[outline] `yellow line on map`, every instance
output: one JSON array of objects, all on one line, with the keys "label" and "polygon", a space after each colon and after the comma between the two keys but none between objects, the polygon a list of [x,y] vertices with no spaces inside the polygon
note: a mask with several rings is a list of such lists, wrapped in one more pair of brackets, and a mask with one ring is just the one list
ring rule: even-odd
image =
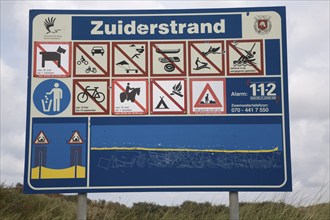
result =
[{"label": "yellow line on map", "polygon": [[91,150],[98,150],[98,151],[102,150],[119,151],[150,151],[175,152],[199,152],[218,153],[270,153],[275,152],[279,150],[278,147],[272,148],[274,149],[260,150],[237,150],[207,149],[199,149],[179,148],[154,148],[134,147],[104,147],[100,148],[98,147],[92,147]]}]

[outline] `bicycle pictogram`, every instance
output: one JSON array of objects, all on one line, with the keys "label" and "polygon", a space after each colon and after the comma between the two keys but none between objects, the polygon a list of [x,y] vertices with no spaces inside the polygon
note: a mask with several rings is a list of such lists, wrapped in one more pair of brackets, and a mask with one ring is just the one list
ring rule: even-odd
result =
[{"label": "bicycle pictogram", "polygon": [[80,60],[77,61],[77,64],[80,65],[83,63],[84,65],[88,65],[88,61],[83,57],[85,56],[81,56]]},{"label": "bicycle pictogram", "polygon": [[98,102],[98,103],[102,103],[105,99],[105,97],[104,93],[98,91],[98,89],[99,87],[90,88],[90,86],[86,86],[83,92],[79,93],[77,97],[78,101],[81,103],[85,103],[89,98],[90,97],[94,100]]}]

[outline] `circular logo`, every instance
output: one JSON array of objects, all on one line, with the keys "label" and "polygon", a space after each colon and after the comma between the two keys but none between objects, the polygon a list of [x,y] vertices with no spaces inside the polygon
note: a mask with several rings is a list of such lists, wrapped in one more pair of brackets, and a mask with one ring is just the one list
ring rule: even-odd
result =
[{"label": "circular logo", "polygon": [[33,97],[33,101],[35,106],[40,112],[45,114],[48,115],[56,115],[64,111],[68,106],[70,102],[70,97],[71,97],[69,88],[62,82],[60,80],[50,79],[52,80],[47,80],[39,84],[34,91]]}]

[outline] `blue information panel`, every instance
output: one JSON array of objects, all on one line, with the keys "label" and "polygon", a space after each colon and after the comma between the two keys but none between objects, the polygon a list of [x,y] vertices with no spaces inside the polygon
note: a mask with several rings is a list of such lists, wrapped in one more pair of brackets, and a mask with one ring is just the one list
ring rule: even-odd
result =
[{"label": "blue information panel", "polygon": [[29,65],[26,150],[24,189],[25,193],[155,191],[292,191],[290,152],[287,65],[286,17],[284,7],[172,10],[112,11],[30,10]]}]

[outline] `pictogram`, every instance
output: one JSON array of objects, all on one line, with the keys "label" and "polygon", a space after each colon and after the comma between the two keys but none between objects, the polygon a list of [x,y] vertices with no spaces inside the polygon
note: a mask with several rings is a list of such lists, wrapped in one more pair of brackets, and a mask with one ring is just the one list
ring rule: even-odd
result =
[{"label": "pictogram", "polygon": [[73,115],[104,115],[109,114],[109,81],[105,79],[86,79],[84,80],[73,80]]},{"label": "pictogram", "polygon": [[225,67],[224,62],[224,41],[188,41],[189,73],[190,76],[200,76],[215,75],[219,75],[223,76]]},{"label": "pictogram", "polygon": [[236,75],[240,76],[245,75],[264,75],[263,54],[263,45],[262,40],[228,40],[227,43],[227,65],[228,75],[232,76]]},{"label": "pictogram", "polygon": [[114,42],[112,48],[113,46],[112,55],[112,76],[136,77],[141,76],[148,76],[148,42]]},{"label": "pictogram", "polygon": [[151,79],[151,114],[187,114],[186,101],[186,79],[179,78],[177,79]]},{"label": "pictogram", "polygon": [[74,42],[74,52],[73,67],[74,65],[73,74],[75,76],[109,76],[110,63],[109,59],[110,49],[110,42]]},{"label": "pictogram", "polygon": [[71,42],[35,42],[34,47],[34,68],[33,77],[43,77],[47,78],[58,77],[70,77],[71,73]]}]

